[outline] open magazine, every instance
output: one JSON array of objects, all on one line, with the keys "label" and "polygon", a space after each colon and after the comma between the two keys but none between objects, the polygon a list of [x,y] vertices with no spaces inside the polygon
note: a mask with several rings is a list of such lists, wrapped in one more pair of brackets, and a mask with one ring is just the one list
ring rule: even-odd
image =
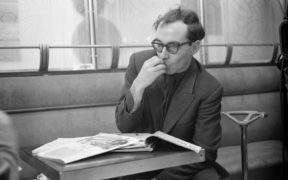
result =
[{"label": "open magazine", "polygon": [[135,138],[136,142],[128,146],[127,146],[120,148],[114,150],[114,152],[135,152],[146,151],[150,152],[154,150],[154,148],[156,145],[156,141],[150,142],[148,144],[147,138],[151,137],[153,135],[149,133],[127,133],[125,134],[121,134],[123,135]]},{"label": "open magazine", "polygon": [[79,160],[108,152],[130,152],[149,151],[153,151],[156,144],[157,144],[158,140],[162,140],[193,151],[197,153],[200,157],[204,155],[204,150],[199,146],[193,144],[172,136],[160,131],[158,131],[152,134],[146,133],[134,133],[118,134],[100,133],[96,135],[92,136],[72,138],[59,138],[53,141],[43,145],[33,150],[32,154],[41,158],[47,159],[58,162],[64,164],[70,163]]},{"label": "open magazine", "polygon": [[79,160],[89,157],[105,153],[106,152],[112,151],[118,148],[121,148],[136,143],[137,139],[127,136],[118,135],[114,134],[103,133],[99,133],[99,134],[92,136],[72,138],[59,138],[53,141],[43,145],[33,150],[32,154],[41,158],[48,159],[64,164],[70,163]]},{"label": "open magazine", "polygon": [[113,151],[120,152],[129,152],[148,151],[153,151],[159,140],[162,140],[181,147],[191,150],[202,156],[203,155],[205,150],[201,148],[201,147],[191,143],[178,138],[172,136],[160,131],[156,132],[152,134],[148,133],[133,133],[123,134],[123,135],[136,138],[137,139],[136,143],[132,144],[131,145],[116,149]]}]

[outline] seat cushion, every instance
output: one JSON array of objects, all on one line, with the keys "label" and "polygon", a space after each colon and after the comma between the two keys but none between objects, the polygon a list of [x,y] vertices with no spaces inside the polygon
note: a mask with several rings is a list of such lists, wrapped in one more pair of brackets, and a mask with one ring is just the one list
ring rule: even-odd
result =
[{"label": "seat cushion", "polygon": [[[270,140],[268,141],[262,141],[250,143],[248,145],[248,158],[249,178],[254,174],[262,174],[262,175],[266,174],[264,177],[268,179],[270,175],[275,177],[275,169],[281,172],[282,154],[282,142],[275,140]],[[217,162],[223,166],[229,172],[231,177],[236,177],[235,175],[237,174],[237,179],[240,177],[242,169],[241,168],[241,148],[238,144],[237,146],[230,146],[219,148]]]}]

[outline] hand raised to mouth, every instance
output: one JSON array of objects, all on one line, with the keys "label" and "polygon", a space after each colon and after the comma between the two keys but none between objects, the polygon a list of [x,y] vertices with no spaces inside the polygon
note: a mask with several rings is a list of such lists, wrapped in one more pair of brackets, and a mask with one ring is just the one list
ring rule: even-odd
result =
[{"label": "hand raised to mouth", "polygon": [[131,86],[130,90],[133,97],[134,102],[134,106],[131,112],[132,112],[137,109],[142,99],[143,93],[146,87],[147,87],[155,81],[157,77],[158,77],[166,72],[166,66],[163,61],[163,60],[156,56],[153,56],[153,57],[144,62],[144,63],[138,75],[135,79]]}]

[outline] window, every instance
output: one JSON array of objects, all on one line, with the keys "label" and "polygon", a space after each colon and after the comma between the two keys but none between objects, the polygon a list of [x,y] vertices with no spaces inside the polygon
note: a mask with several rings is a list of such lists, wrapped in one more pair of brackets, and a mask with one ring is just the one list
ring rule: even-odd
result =
[{"label": "window", "polygon": [[227,59],[227,54],[231,53],[231,64],[269,62],[273,53],[273,44],[279,42],[278,27],[282,20],[281,8],[280,4],[285,0],[274,1],[268,0],[235,0],[231,1],[227,0],[111,0],[22,0],[0,0],[0,72],[31,71],[39,71],[40,59],[47,60],[48,71],[56,71],[92,69],[110,69],[113,63],[115,68],[126,68],[131,53],[144,49],[150,48],[151,37],[153,33],[152,24],[159,15],[165,13],[168,9],[180,6],[195,10],[199,15],[206,30],[206,36],[203,41],[203,45],[196,57],[200,61],[205,64],[223,64]]},{"label": "window", "polygon": [[[24,0],[26,1],[18,0],[1,0],[0,3],[1,22],[0,31],[1,37],[0,42],[0,46],[18,45],[19,46],[33,46],[33,48],[20,48],[7,51],[3,48],[0,53],[1,59],[1,71],[13,68],[16,70],[38,71],[39,67],[40,51],[39,44],[59,45],[70,45],[74,43],[73,41],[80,35],[76,33],[77,27],[85,18],[81,13],[77,11],[77,1],[65,0]],[[63,49],[57,53],[51,52],[49,59],[51,68],[57,67],[65,69],[70,68],[79,63],[79,61],[72,49]],[[82,32],[83,34],[87,34],[87,32]]]},{"label": "window", "polygon": [[[277,1],[265,0],[247,0],[249,1],[235,0],[231,1],[227,0],[204,0],[204,22],[207,34],[205,40],[205,44],[229,44],[233,45],[233,50],[231,62],[235,64],[240,63],[249,63],[270,62],[273,52],[273,44],[279,42],[278,33],[278,27],[282,19],[281,14],[280,7]],[[206,55],[204,61],[207,64],[222,62],[224,63],[227,51],[227,46],[210,46],[204,50]]]}]

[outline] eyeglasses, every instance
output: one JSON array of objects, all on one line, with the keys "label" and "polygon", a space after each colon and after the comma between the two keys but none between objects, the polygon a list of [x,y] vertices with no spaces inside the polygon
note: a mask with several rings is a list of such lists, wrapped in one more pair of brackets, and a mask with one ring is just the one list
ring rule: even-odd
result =
[{"label": "eyeglasses", "polygon": [[185,45],[186,44],[191,44],[191,42],[190,41],[181,43],[179,42],[170,42],[166,44],[161,43],[159,40],[156,39],[151,42],[152,46],[156,52],[161,53],[162,53],[164,47],[166,47],[166,50],[171,54],[176,54],[181,46]]}]

